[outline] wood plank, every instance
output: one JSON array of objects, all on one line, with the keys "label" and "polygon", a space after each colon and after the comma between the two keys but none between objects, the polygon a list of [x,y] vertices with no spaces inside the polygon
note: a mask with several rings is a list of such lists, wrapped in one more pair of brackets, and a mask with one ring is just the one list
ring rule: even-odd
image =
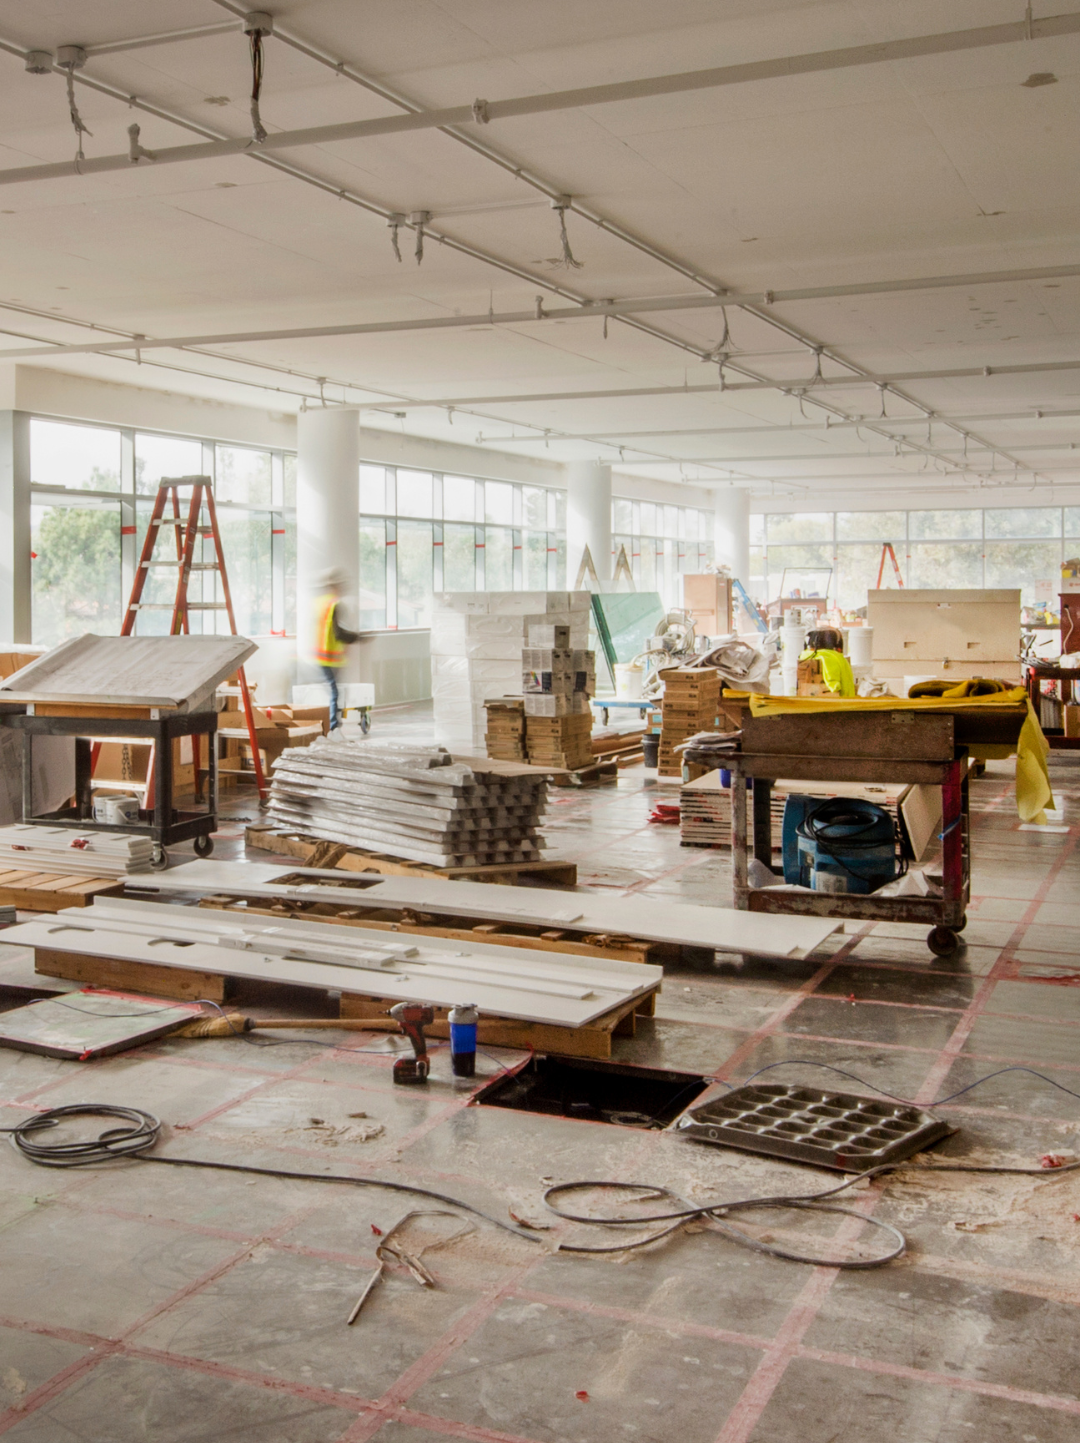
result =
[{"label": "wood plank", "polygon": [[202,998],[218,1002],[225,1001],[228,995],[228,979],[222,975],[135,962],[114,958],[85,956],[56,949],[35,947],[35,970],[42,974],[124,991],[133,991],[158,996],[195,1000]]},{"label": "wood plank", "polygon": [[954,718],[950,715],[900,709],[896,711],[824,712],[749,718],[743,729],[743,749],[750,754],[786,754],[800,758],[820,756],[873,760],[952,761],[954,754]]}]

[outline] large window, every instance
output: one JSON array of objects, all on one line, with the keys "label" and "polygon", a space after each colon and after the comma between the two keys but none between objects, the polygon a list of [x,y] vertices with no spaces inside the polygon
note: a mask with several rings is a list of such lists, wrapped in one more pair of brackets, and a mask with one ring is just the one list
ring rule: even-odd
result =
[{"label": "large window", "polygon": [[[613,565],[623,547],[638,589],[658,591],[667,606],[681,605],[681,575],[700,573],[714,558],[714,547],[712,539],[713,513],[690,507],[679,507],[614,497],[612,511]],[[568,577],[571,586],[576,578]]]},{"label": "large window", "polygon": [[[867,590],[876,586],[886,543],[891,543],[905,586],[917,588],[1020,588],[1024,606],[1056,601],[1062,560],[1080,555],[1080,508],[1035,506],[1027,507],[821,513],[776,513],[751,517],[749,590],[761,601],[778,597],[785,567],[811,563],[833,567],[830,595],[845,611],[865,606]],[[897,585],[891,557],[885,552],[883,586]]]},{"label": "large window", "polygon": [[549,488],[363,463],[359,475],[360,588],[359,625],[363,629],[425,627],[430,625],[434,594],[445,591],[551,589],[562,584],[565,565],[565,494]]},{"label": "large window", "polygon": [[[229,445],[214,441],[36,419],[31,419],[32,635],[36,644],[50,645],[83,632],[118,633],[161,480],[206,475],[213,484],[229,586],[238,632],[248,635],[284,634],[296,628],[295,457],[282,452]],[[142,635],[166,633],[177,588],[176,552],[167,528],[153,558],[159,563],[148,572],[137,629]],[[228,632],[229,626],[219,572],[199,567],[192,575],[187,599],[207,607],[190,613],[193,632]],[[210,537],[196,542],[195,562],[208,567],[216,558]]]}]

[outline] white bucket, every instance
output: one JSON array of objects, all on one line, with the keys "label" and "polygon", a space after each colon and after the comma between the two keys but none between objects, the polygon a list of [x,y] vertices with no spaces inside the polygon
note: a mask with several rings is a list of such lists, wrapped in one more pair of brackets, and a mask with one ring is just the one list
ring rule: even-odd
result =
[{"label": "white bucket", "polygon": [[104,825],[123,826],[136,824],[139,819],[139,802],[136,797],[128,795],[99,795],[94,797],[93,808],[93,821]]},{"label": "white bucket", "polygon": [[857,666],[870,666],[872,662],[873,640],[873,627],[850,627],[846,630],[848,658],[853,668]]},{"label": "white bucket", "polygon": [[802,650],[804,649],[807,629],[800,624],[787,623],[781,629],[780,634],[783,656],[782,665],[795,665]]},{"label": "white bucket", "polygon": [[616,698],[622,700],[641,700],[643,693],[644,669],[636,663],[624,664],[615,663],[614,672]]}]

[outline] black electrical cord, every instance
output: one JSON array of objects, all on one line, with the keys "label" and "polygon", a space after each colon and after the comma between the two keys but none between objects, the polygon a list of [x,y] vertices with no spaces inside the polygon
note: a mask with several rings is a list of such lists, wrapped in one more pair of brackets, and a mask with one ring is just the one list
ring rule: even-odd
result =
[{"label": "black electrical cord", "polygon": [[[898,824],[886,811],[871,804],[878,817],[857,809],[857,805],[849,799],[839,798],[822,802],[807,813],[796,827],[798,835],[814,843],[817,848],[853,879],[876,885],[880,875],[876,873],[865,874],[852,866],[844,854],[881,847],[884,840],[868,834],[878,827],[883,818],[889,821],[891,828],[891,840],[894,851],[894,880],[906,874],[909,866],[901,848]],[[838,826],[859,828],[841,836],[830,834],[826,829]]]},{"label": "black electrical cord", "polygon": [[[623,1253],[652,1245],[698,1218],[730,1240],[758,1252],[792,1262],[857,1271],[882,1266],[902,1255],[907,1242],[896,1227],[855,1210],[837,1206],[827,1200],[859,1183],[906,1168],[918,1174],[945,1172],[1037,1176],[1049,1180],[1080,1169],[1080,1160],[1037,1168],[959,1163],[912,1164],[903,1159],[849,1177],[837,1185],[813,1194],[784,1194],[691,1205],[668,1188],[651,1184],[595,1180],[553,1184],[543,1195],[547,1208],[563,1221],[602,1227],[640,1227],[658,1223],[667,1225],[634,1242],[601,1247],[564,1243],[557,1250],[582,1254]],[[537,1244],[542,1240],[457,1198],[415,1185],[378,1178],[290,1170],[200,1159],[148,1155],[160,1138],[160,1120],[142,1110],[110,1104],[73,1104],[34,1115],[14,1127],[0,1129],[11,1134],[13,1145],[29,1160],[41,1166],[64,1167],[88,1166],[122,1159],[298,1180],[344,1183],[424,1197],[459,1208],[512,1235]],[[868,1259],[832,1259],[796,1253],[748,1234],[726,1222],[729,1214],[782,1207],[849,1216],[889,1234],[897,1241],[890,1251]],[[558,1197],[591,1190],[630,1192],[645,1198],[671,1200],[673,1210],[634,1217],[596,1216],[567,1212],[553,1201]],[[78,1116],[113,1117],[126,1125],[103,1130],[96,1138],[66,1143],[38,1142],[36,1134]],[[847,1071],[809,1060],[794,1059],[762,1068],[738,1087],[778,1066],[815,1066],[848,1078],[906,1106],[919,1105],[889,1093]],[[939,1106],[1006,1072],[1025,1072],[1080,1100],[1079,1094],[1033,1069],[1017,1066],[997,1070],[929,1106]]]},{"label": "black electrical cord", "polygon": [[[906,1239],[897,1227],[854,1210],[829,1204],[823,1200],[892,1168],[882,1167],[853,1176],[836,1186],[814,1194],[786,1194],[712,1203],[700,1206],[690,1205],[667,1188],[647,1184],[589,1181],[560,1184],[546,1189],[544,1200],[549,1209],[564,1221],[605,1226],[640,1226],[659,1222],[672,1224],[634,1242],[607,1247],[561,1244],[560,1251],[591,1254],[623,1252],[647,1246],[676,1231],[692,1220],[699,1219],[710,1223],[728,1239],[761,1253],[789,1261],[848,1270],[856,1270],[880,1267],[900,1257],[906,1249]],[[808,1211],[835,1213],[853,1217],[890,1235],[896,1243],[888,1252],[866,1259],[833,1259],[796,1253],[752,1236],[725,1223],[726,1217],[732,1213],[769,1208],[793,1208]],[[588,1190],[614,1190],[638,1192],[652,1198],[666,1198],[678,1205],[675,1211],[650,1214],[644,1217],[600,1217],[568,1213],[551,1201],[556,1196]]]}]

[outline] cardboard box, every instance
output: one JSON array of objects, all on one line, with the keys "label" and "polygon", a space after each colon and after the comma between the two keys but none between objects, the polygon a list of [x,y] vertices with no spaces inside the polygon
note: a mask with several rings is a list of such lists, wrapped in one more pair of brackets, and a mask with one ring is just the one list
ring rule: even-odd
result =
[{"label": "cardboard box", "polygon": [[1064,735],[1069,738],[1080,738],[1080,705],[1067,704],[1063,707],[1064,721]]}]

